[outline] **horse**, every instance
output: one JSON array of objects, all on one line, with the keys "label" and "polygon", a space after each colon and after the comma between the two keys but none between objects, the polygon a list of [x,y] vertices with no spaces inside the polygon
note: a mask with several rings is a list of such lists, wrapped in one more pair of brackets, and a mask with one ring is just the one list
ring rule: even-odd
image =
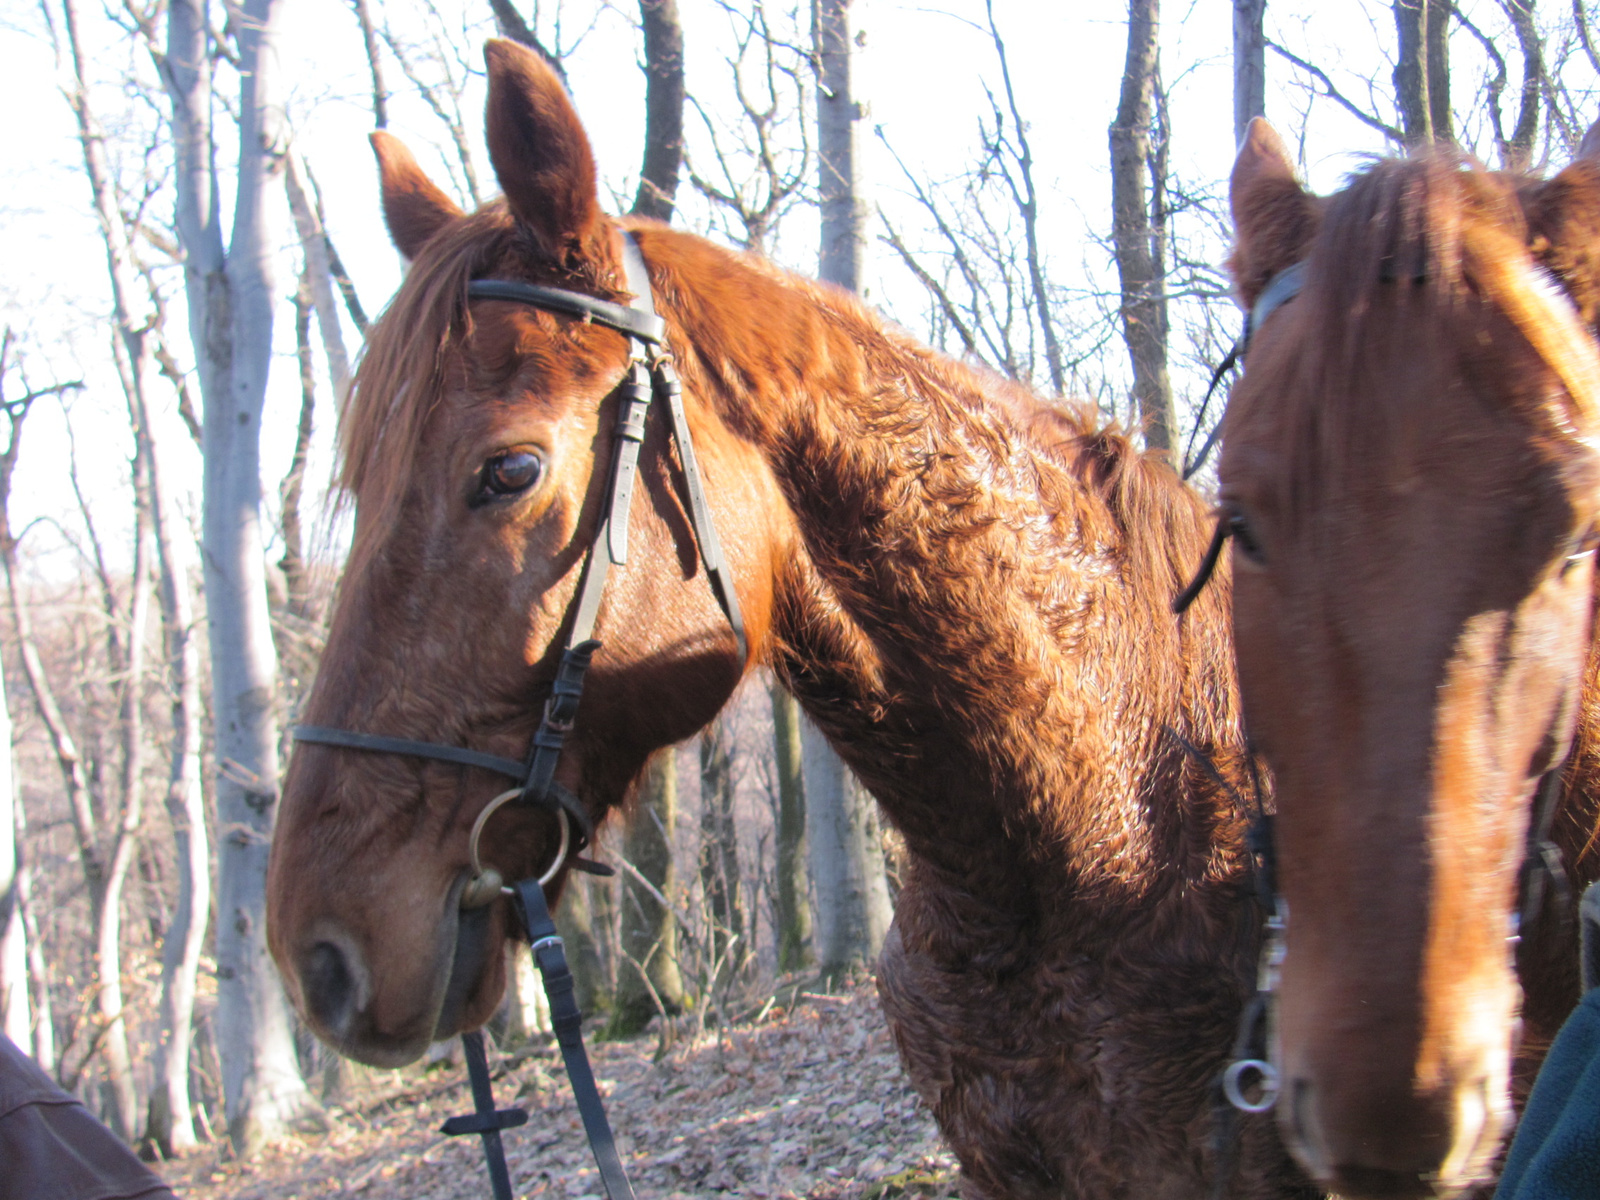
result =
[{"label": "horse", "polygon": [[[303,721],[401,748],[367,753],[338,732],[296,746],[282,785],[267,882],[269,942],[293,1002],[320,1039],[362,1062],[394,1067],[491,1015],[501,994],[508,905],[478,881],[565,875],[557,839],[621,806],[652,754],[709,724],[747,673],[769,664],[903,834],[909,860],[878,974],[882,1005],[907,1071],[980,1197],[1205,1197],[1221,1167],[1212,1145],[1214,1085],[1250,984],[1261,920],[1250,900],[1246,802],[1200,767],[1187,744],[1237,776],[1243,762],[1224,578],[1179,624],[1168,605],[1212,531],[1209,509],[1162,459],[1144,459],[1124,434],[916,344],[851,296],[662,224],[602,215],[590,143],[558,79],[539,59],[506,41],[487,44],[487,142],[504,197],[466,214],[439,191],[396,138],[374,134],[386,223],[410,270],[372,334],[342,425],[342,481],[356,508],[352,546]],[[616,530],[610,448],[637,371],[625,309],[634,252],[667,335],[697,467],[658,411],[642,423],[625,558],[592,605],[585,570]],[[567,695],[566,653],[590,654],[595,650],[553,774],[566,809],[496,803],[502,782],[475,760],[518,758],[547,731],[539,705]],[[1236,1148],[1235,1196],[1314,1196],[1268,1122],[1249,1123]],[[479,759],[450,763],[403,747],[459,746]],[[565,297],[560,313],[515,297]],[[687,476],[704,477],[704,523]]]},{"label": "horse", "polygon": [[1237,242],[1229,265],[1250,321],[1246,370],[1229,399],[1219,466],[1220,536],[1231,534],[1235,635],[1246,729],[1276,781],[1277,884],[1289,910],[1274,1032],[1283,1138],[1313,1177],[1343,1197],[1451,1195],[1491,1175],[1514,1104],[1578,994],[1571,903],[1535,868],[1554,842],[1579,880],[1600,874],[1600,655],[1592,638],[1600,487],[1600,357],[1595,342],[1600,297],[1600,125],[1576,161],[1549,180],[1489,171],[1444,148],[1371,163],[1326,199],[1302,190],[1279,135],[1258,118],[1242,144],[1229,185]]}]

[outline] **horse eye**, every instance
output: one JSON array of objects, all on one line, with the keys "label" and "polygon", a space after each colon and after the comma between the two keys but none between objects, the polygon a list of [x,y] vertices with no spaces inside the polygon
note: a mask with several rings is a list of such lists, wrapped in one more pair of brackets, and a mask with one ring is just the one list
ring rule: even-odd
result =
[{"label": "horse eye", "polygon": [[517,495],[531,488],[541,478],[543,463],[539,456],[531,451],[517,450],[498,455],[488,460],[483,469],[480,496],[483,500]]},{"label": "horse eye", "polygon": [[1577,565],[1594,555],[1597,546],[1600,542],[1600,525],[1592,526],[1573,544],[1573,548],[1566,557],[1560,569],[1560,575],[1564,577]]},{"label": "horse eye", "polygon": [[1236,509],[1228,511],[1227,520],[1227,529],[1235,545],[1248,561],[1257,566],[1266,566],[1266,559],[1262,548],[1245,516]]}]

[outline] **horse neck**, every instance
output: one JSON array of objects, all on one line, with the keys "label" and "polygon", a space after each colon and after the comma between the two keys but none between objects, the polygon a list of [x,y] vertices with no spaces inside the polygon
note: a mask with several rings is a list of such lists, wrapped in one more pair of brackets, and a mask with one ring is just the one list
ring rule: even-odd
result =
[{"label": "horse neck", "polygon": [[[973,851],[984,850],[1002,878],[1016,879],[1018,866],[1042,865],[1065,885],[1146,885],[1168,870],[1212,870],[1214,818],[1191,810],[1216,801],[1183,786],[1193,775],[1169,729],[1204,744],[1235,744],[1232,669],[1220,585],[1179,624],[1167,608],[1184,572],[1199,560],[1211,524],[1200,503],[1174,479],[1164,488],[1150,465],[1126,461],[1140,492],[1159,498],[1133,526],[1094,477],[1109,441],[1058,415],[1059,450],[1025,425],[1039,404],[892,334],[851,298],[716,251],[719,261],[692,284],[690,262],[675,281],[686,383],[718,404],[723,422],[759,449],[790,508],[797,547],[777,555],[770,654],[774,668],[924,860],[971,878]],[[1182,563],[1149,578],[1149,561]]]}]

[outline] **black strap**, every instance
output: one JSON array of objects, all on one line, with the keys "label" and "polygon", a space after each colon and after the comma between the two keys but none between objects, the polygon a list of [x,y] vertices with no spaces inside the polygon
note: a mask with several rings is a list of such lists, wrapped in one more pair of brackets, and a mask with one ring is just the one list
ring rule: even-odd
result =
[{"label": "black strap", "polygon": [[1192,579],[1172,602],[1171,609],[1176,614],[1182,615],[1199,596],[1213,574],[1225,542],[1232,533],[1227,513],[1219,513],[1213,534],[1201,563]]},{"label": "black strap", "polygon": [[[665,340],[665,322],[651,311],[638,306],[625,306],[567,290],[507,280],[473,280],[468,285],[468,296],[472,299],[502,300],[566,314],[616,330],[642,342],[658,344]],[[630,278],[628,286],[633,287],[634,281]]]},{"label": "black strap", "polygon": [[474,1114],[450,1118],[440,1129],[447,1136],[477,1135],[482,1138],[485,1157],[495,1200],[514,1200],[500,1131],[524,1125],[528,1119],[526,1111],[519,1108],[495,1110],[482,1031],[472,1031],[461,1036],[475,1108]]},{"label": "black strap", "polygon": [[559,1044],[573,1093],[609,1200],[633,1200],[634,1194],[622,1165],[582,1039],[582,1016],[575,999],[575,984],[541,885],[532,878],[513,884],[514,899],[543,980],[549,1004],[552,1028]]},{"label": "black strap", "polygon": [[370,752],[429,758],[483,769],[520,780],[524,777],[525,767],[518,761],[450,745],[374,735],[327,727],[296,725],[291,731],[295,741],[336,746]]},{"label": "black strap", "polygon": [[1554,892],[1557,910],[1563,921],[1567,920],[1571,907],[1571,886],[1560,849],[1550,838],[1562,789],[1565,761],[1546,772],[1538,787],[1523,860],[1519,873],[1519,897],[1518,920],[1519,932],[1526,933],[1543,910],[1548,895]]}]

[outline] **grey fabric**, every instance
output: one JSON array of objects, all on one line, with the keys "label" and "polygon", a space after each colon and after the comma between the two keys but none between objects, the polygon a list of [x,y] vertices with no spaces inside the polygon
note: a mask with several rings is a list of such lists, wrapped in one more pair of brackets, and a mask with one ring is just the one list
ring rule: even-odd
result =
[{"label": "grey fabric", "polygon": [[55,1084],[34,1061],[9,1040],[0,1035],[0,1200],[175,1200],[174,1194],[109,1130],[93,1118],[82,1104]]}]

